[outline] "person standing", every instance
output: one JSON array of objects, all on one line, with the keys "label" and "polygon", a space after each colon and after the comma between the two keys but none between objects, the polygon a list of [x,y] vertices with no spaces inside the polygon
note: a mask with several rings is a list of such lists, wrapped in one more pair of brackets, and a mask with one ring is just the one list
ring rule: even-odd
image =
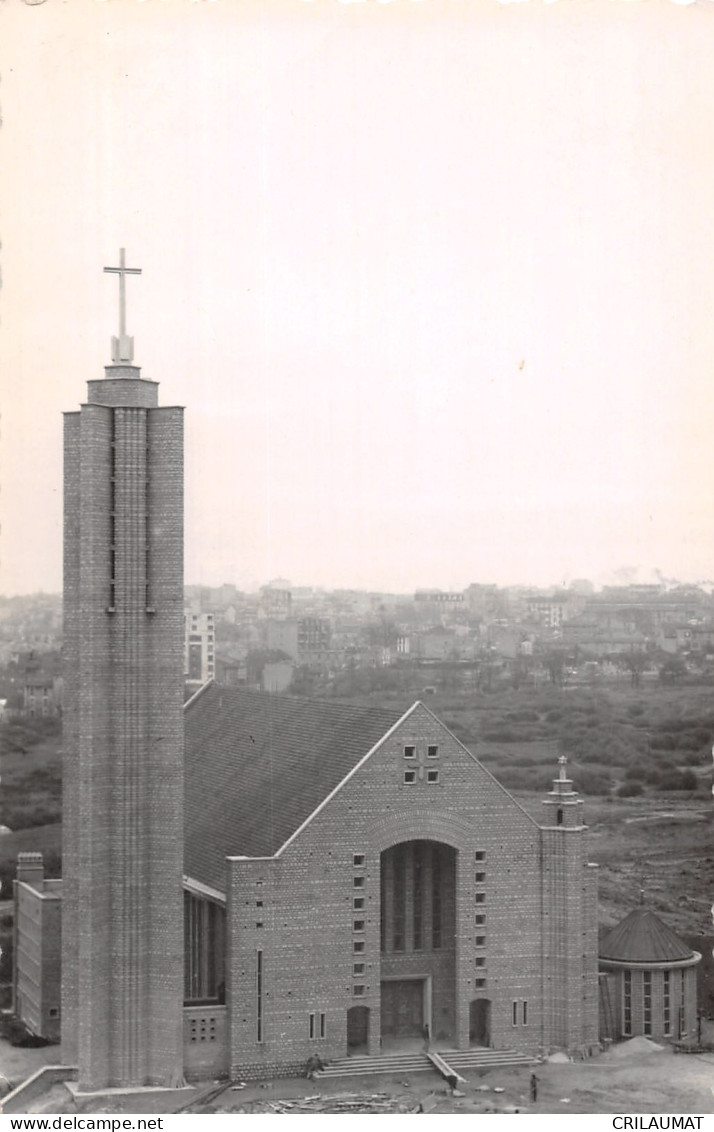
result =
[{"label": "person standing", "polygon": [[538,1079],[535,1073],[533,1072],[530,1077],[530,1098],[532,1103],[535,1103],[537,1100],[538,1084]]}]

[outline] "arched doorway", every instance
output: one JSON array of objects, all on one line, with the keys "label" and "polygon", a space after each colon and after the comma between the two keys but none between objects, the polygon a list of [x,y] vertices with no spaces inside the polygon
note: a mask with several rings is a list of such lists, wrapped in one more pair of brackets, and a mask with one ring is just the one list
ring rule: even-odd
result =
[{"label": "arched doorway", "polygon": [[369,1029],[369,1008],[364,1005],[350,1007],[347,1012],[347,1042],[348,1052],[353,1053],[367,1052]]},{"label": "arched doorway", "polygon": [[446,1043],[454,1042],[456,1035],[456,950],[455,946],[456,852],[451,846],[433,840],[409,840],[390,847],[381,853],[380,912],[381,994],[381,1038],[384,1049],[421,1043],[427,1026],[431,1040]]},{"label": "arched doorway", "polygon": [[469,1042],[471,1046],[482,1046],[489,1047],[491,1043],[490,1031],[491,1003],[489,999],[480,998],[471,1001],[469,1008]]}]

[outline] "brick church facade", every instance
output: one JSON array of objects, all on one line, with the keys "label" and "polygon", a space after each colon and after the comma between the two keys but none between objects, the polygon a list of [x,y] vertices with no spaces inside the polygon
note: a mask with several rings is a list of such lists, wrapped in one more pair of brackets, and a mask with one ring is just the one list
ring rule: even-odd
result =
[{"label": "brick church facade", "polygon": [[[186,733],[186,1002],[199,1020],[187,1042],[187,1069],[224,1071],[245,1078],[302,1071],[311,1053],[327,1061],[359,1053],[379,1054],[428,1032],[438,1046],[455,1049],[483,1046],[534,1054],[553,1049],[588,1052],[598,1041],[597,930],[597,868],[587,862],[581,803],[561,766],[540,827],[477,760],[421,702],[399,717],[382,710],[274,696],[209,684],[186,705]],[[216,941],[225,930],[225,953]]]}]

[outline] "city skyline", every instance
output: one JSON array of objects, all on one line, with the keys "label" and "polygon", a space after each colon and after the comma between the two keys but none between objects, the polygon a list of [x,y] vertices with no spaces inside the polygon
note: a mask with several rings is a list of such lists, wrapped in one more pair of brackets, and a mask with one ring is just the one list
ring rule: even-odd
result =
[{"label": "city skyline", "polygon": [[710,65],[714,25],[704,5],[503,5],[491,1],[311,6],[295,2],[150,5],[80,1],[76,5],[3,8],[5,220],[2,363],[9,380],[3,411],[1,592],[59,591],[61,583],[61,412],[75,405],[79,383],[102,375],[117,328],[116,282],[101,274],[122,248],[143,276],[128,281],[128,326],[144,376],[160,381],[163,402],[187,406],[186,578],[189,584],[251,583],[283,574],[299,585],[405,592],[426,587],[459,590],[475,581],[542,586],[584,577],[603,584],[625,563],[692,583],[711,578],[714,537],[711,472],[714,240],[707,209],[714,190],[714,80]]}]

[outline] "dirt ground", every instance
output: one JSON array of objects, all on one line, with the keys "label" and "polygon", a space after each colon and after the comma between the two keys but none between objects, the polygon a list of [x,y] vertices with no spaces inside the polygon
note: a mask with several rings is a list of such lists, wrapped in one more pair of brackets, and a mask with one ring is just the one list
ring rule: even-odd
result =
[{"label": "dirt ground", "polygon": [[[530,1067],[467,1072],[467,1082],[459,1089],[465,1096],[455,1097],[436,1073],[317,1080],[283,1079],[235,1090],[229,1087],[213,1100],[209,1094],[217,1087],[210,1081],[198,1087],[189,1108],[183,1092],[179,1107],[195,1112],[299,1113],[303,1111],[334,1113],[351,1106],[351,1111],[367,1110],[374,1104],[383,1112],[414,1112],[422,1102],[427,1111],[446,1114],[495,1111],[541,1113],[714,1114],[714,1054],[676,1055],[668,1047],[658,1052],[628,1053],[627,1042],[589,1061],[537,1065],[538,1099],[534,1105],[529,1098]],[[155,1094],[137,1107],[137,1097],[75,1102],[61,1087],[55,1087],[44,1099],[31,1107],[34,1112],[62,1113],[83,1112],[167,1113],[177,1111],[177,1097],[171,1093]],[[47,1050],[12,1051],[24,1057],[24,1068],[14,1059],[21,1078],[52,1058],[40,1058]],[[285,1107],[282,1101],[315,1098],[305,1105]],[[0,1044],[0,1066],[6,1065],[7,1046]]]}]

